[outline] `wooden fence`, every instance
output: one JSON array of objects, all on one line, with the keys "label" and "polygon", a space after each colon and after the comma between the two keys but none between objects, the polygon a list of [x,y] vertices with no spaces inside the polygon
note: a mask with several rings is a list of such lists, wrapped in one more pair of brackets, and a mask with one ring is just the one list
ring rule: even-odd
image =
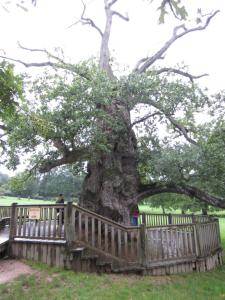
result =
[{"label": "wooden fence", "polygon": [[187,215],[177,214],[159,214],[141,213],[139,217],[139,222],[140,224],[144,224],[148,226],[154,226],[169,225],[173,225],[197,223],[202,223],[209,222],[213,217],[206,215],[197,215],[191,214]]},{"label": "wooden fence", "polygon": [[[26,240],[40,240],[44,242],[61,240],[67,243],[68,248],[72,251],[75,244],[86,247],[103,254],[128,263],[134,263],[141,266],[150,267],[155,264],[160,264],[179,261],[193,260],[199,257],[204,257],[212,255],[220,248],[219,227],[218,220],[206,216],[162,215],[158,214],[156,215],[142,214],[140,218],[143,224],[140,226],[124,226],[81,207],[68,202],[67,206],[63,204],[55,205],[19,205],[13,204],[11,208],[10,233],[10,241]],[[36,210],[38,216],[34,217],[32,214]]]},{"label": "wooden fence", "polygon": [[11,207],[7,206],[0,206],[0,220],[7,218],[10,218],[11,212]]}]

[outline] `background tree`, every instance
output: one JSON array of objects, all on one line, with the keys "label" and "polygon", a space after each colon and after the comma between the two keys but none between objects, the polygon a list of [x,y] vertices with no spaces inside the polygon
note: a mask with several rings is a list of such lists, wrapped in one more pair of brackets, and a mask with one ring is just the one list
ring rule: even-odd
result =
[{"label": "background tree", "polygon": [[[50,66],[54,68],[35,81],[30,91],[31,95],[28,100],[20,105],[20,112],[13,124],[13,131],[5,130],[8,136],[6,153],[9,165],[15,167],[18,161],[14,158],[28,152],[34,152],[29,165],[41,172],[48,172],[54,168],[66,164],[75,166],[79,170],[83,168],[87,174],[84,180],[80,200],[80,205],[118,221],[130,223],[130,210],[146,197],[166,192],[183,194],[200,199],[208,204],[225,208],[225,202],[215,190],[202,185],[204,181],[194,178],[208,178],[208,174],[213,174],[213,166],[219,167],[215,160],[209,161],[208,168],[204,165],[206,155],[221,147],[221,138],[213,138],[216,128],[202,134],[203,127],[196,124],[196,112],[206,111],[217,102],[218,116],[219,132],[223,132],[222,116],[219,117],[219,110],[223,105],[224,99],[220,94],[220,103],[217,96],[209,98],[193,81],[206,75],[193,76],[184,68],[160,68],[157,63],[162,59],[169,48],[178,40],[194,32],[205,30],[219,11],[201,17],[191,28],[181,22],[175,27],[171,36],[161,48],[151,56],[141,58],[129,75],[116,76],[109,50],[109,41],[114,18],[119,18],[123,21],[128,21],[129,17],[116,10],[117,0],[104,0],[103,7],[105,11],[105,25],[102,29],[95,21],[86,16],[86,6],[83,2],[83,10],[80,21],[83,25],[90,25],[98,34],[101,40],[99,59],[86,61],[75,65],[67,63],[57,55],[53,55],[45,50],[22,48],[27,51],[40,52],[47,55],[49,60],[43,63],[28,63],[15,59],[11,59],[27,66]],[[168,7],[179,18],[179,10],[182,21],[187,18],[186,11],[177,6],[179,1],[160,1],[161,16]],[[131,113],[135,113],[135,119],[131,120]],[[163,138],[159,128],[165,131]],[[213,193],[208,195],[207,190]],[[85,164],[88,160],[87,169]]]}]

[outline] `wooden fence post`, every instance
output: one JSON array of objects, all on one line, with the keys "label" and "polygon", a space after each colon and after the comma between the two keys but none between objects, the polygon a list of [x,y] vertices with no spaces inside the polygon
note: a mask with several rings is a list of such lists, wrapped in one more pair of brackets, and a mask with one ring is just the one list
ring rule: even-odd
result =
[{"label": "wooden fence post", "polygon": [[146,214],[144,212],[142,215],[142,224],[146,225]]},{"label": "wooden fence post", "polygon": [[170,212],[168,215],[168,224],[171,225],[172,223],[172,216]]},{"label": "wooden fence post", "polygon": [[216,232],[218,239],[218,248],[222,248],[221,245],[221,239],[220,232],[219,219],[218,218],[214,218],[214,220],[216,223]]},{"label": "wooden fence post", "polygon": [[65,235],[67,243],[68,248],[71,249],[72,246],[75,241],[75,218],[74,209],[72,203],[73,202],[68,202],[65,209],[65,218],[64,222],[65,230]]},{"label": "wooden fence post", "polygon": [[12,251],[11,251],[12,246],[12,242],[14,239],[16,233],[17,219],[16,208],[17,210],[17,203],[12,203],[11,207],[10,220],[9,237],[8,254],[10,256],[12,255]]},{"label": "wooden fence post", "polygon": [[147,265],[147,249],[146,232],[146,228],[145,224],[141,224],[140,227],[140,252],[141,258],[140,256],[142,266],[146,267]]},{"label": "wooden fence post", "polygon": [[194,230],[194,237],[195,251],[196,257],[199,257],[200,255],[200,248],[199,233],[199,226],[196,222],[193,226]]}]

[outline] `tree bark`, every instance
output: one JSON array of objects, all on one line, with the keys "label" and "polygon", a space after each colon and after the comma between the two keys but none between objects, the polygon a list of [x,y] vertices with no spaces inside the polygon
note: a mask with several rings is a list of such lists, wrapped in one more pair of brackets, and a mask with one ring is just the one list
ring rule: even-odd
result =
[{"label": "tree bark", "polygon": [[[103,153],[98,161],[88,163],[88,173],[84,181],[79,204],[84,207],[118,222],[129,225],[130,223],[130,213],[138,201],[136,201],[139,187],[139,178],[137,170],[137,143],[135,135],[130,125],[130,112],[123,107],[119,107],[124,125],[122,130],[116,133],[108,130],[108,140],[111,144],[112,150],[110,153]],[[114,110],[119,108],[115,105],[110,108]]]}]

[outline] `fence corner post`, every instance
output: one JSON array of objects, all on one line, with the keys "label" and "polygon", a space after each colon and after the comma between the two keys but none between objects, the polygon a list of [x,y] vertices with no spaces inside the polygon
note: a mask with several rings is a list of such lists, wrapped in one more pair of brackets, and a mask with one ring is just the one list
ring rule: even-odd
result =
[{"label": "fence corner post", "polygon": [[142,266],[146,267],[147,265],[147,249],[146,232],[146,228],[145,224],[141,224],[140,227],[140,252],[141,258],[140,256],[140,261],[142,265]]},{"label": "fence corner post", "polygon": [[11,208],[10,216],[10,220],[9,237],[8,254],[9,258],[12,254],[12,243],[14,239],[16,232],[17,215],[16,212],[17,207],[17,203],[12,203]]},{"label": "fence corner post", "polygon": [[75,221],[76,220],[73,220],[74,213],[73,212],[73,207],[72,202],[68,202],[65,209],[65,225],[64,223],[65,229],[65,235],[68,248],[70,250],[73,245],[73,243],[75,239],[75,227],[73,226]]}]

